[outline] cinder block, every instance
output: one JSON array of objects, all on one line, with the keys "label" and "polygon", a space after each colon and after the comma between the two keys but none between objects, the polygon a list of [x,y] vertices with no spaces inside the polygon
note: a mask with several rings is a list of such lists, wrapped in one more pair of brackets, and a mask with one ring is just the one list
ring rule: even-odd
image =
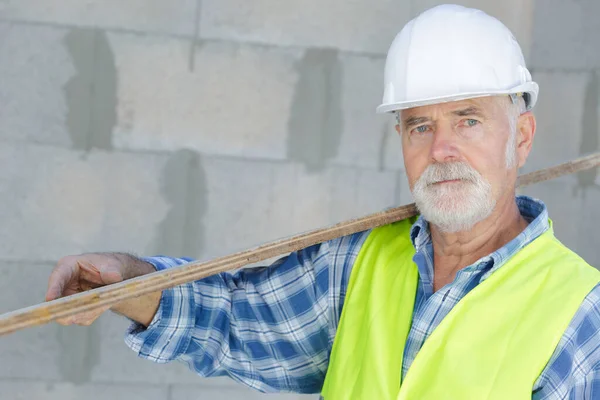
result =
[{"label": "cinder block", "polygon": [[291,45],[311,47],[325,47],[357,52],[386,53],[392,40],[408,20],[410,3],[406,1],[372,0],[362,0],[346,1],[341,0],[329,1],[326,7],[318,0],[302,1],[296,0],[283,3],[272,0],[247,1],[241,0],[233,0],[226,2],[218,0],[204,0],[202,3],[200,29],[201,37],[258,42],[280,45]]},{"label": "cinder block", "polygon": [[89,154],[36,145],[4,145],[0,150],[0,194],[3,200],[2,215],[3,224],[0,230],[0,257],[8,259],[27,259],[54,260],[64,255],[89,251],[102,251],[115,250],[141,252],[153,249],[156,234],[170,207],[161,192],[161,176],[168,157],[157,155],[93,152]]},{"label": "cinder block", "polygon": [[195,398],[241,400],[293,400],[316,400],[320,396],[316,395],[282,394],[264,394],[245,387],[237,383],[235,388],[207,388],[200,386],[179,385],[173,388],[170,400],[185,400]]},{"label": "cinder block", "polygon": [[94,366],[91,375],[91,381],[99,383],[104,382],[147,384],[187,384],[232,386],[231,381],[226,378],[204,379],[190,370],[186,364],[176,361],[166,364],[159,364],[140,358],[126,346],[123,340],[124,334],[129,324],[129,320],[108,312],[94,323],[100,332],[98,345],[100,352],[94,362]]},{"label": "cinder block", "polygon": [[376,114],[375,110],[381,103],[383,95],[383,77],[385,61],[384,57],[368,56],[360,56],[346,53],[338,55],[342,66],[342,86],[341,107],[343,127],[336,156],[331,159],[330,164],[386,170],[404,170],[404,164],[400,137],[395,130],[396,119],[393,114]]},{"label": "cinder block", "polygon": [[207,182],[206,191],[209,211],[203,223],[205,232],[209,232],[201,245],[203,258],[210,258],[259,244],[265,240],[271,240],[284,236],[295,228],[291,221],[294,217],[294,210],[302,201],[289,199],[281,200],[282,192],[288,190],[290,183],[286,180],[297,181],[294,166],[286,163],[275,164],[220,158],[205,158],[203,162]]},{"label": "cinder block", "polygon": [[277,159],[286,158],[286,134],[290,108],[297,77],[294,64],[301,55],[300,51],[250,46],[227,43],[204,43],[197,47],[192,71],[189,64],[189,43],[185,41],[115,34],[108,36],[114,52],[119,78],[117,124],[114,130],[114,144],[117,148],[158,150],[191,149],[207,154],[219,154]]},{"label": "cinder block", "polygon": [[388,132],[394,119],[391,115],[379,115],[375,113],[375,108],[382,102],[384,61],[381,57],[367,57],[345,54],[339,56],[343,71],[341,105],[343,128],[336,157],[331,160],[334,164],[370,168],[383,168],[388,148]]},{"label": "cinder block", "polygon": [[0,48],[0,73],[4,78],[0,87],[0,96],[3,106],[0,111],[0,137],[11,141],[34,142],[81,149],[100,148],[111,149],[111,137],[115,118],[117,77],[113,58],[104,33],[93,29],[64,29],[20,24],[0,23],[0,34],[3,38]]},{"label": "cinder block", "polygon": [[520,192],[540,199],[548,206],[549,216],[552,220],[556,237],[590,264],[596,268],[600,268],[600,253],[597,240],[597,227],[600,222],[600,213],[598,207],[600,203],[600,188],[596,186],[585,187],[576,181],[576,177],[572,176],[571,182],[558,181],[554,180],[534,185],[520,190]]},{"label": "cinder block", "polygon": [[[395,173],[353,168],[331,168],[327,173],[331,185],[330,204],[331,212],[328,223],[340,222],[352,218],[361,217],[371,213],[381,211],[386,208],[395,205],[394,191],[395,187]],[[327,191],[327,183],[323,187]]]},{"label": "cinder block", "polygon": [[0,380],[0,391],[3,399],[10,400],[73,400],[77,399],[96,400],[167,400],[169,395],[168,388],[164,387],[148,385],[122,385],[109,383],[105,384],[89,384],[77,385],[59,382],[55,383],[44,382],[40,381]]},{"label": "cinder block", "polygon": [[590,102],[594,99],[585,100],[589,97],[586,93],[593,82],[591,79],[592,75],[587,73],[563,72],[536,72],[534,78],[540,85],[540,96],[537,104],[533,111],[537,119],[537,130],[531,152],[522,172],[528,172],[562,163],[594,150],[590,148],[582,148],[584,122],[586,117],[586,102]]},{"label": "cinder block", "polygon": [[98,347],[101,351],[94,364],[91,381],[99,383],[105,382],[162,385],[171,384],[175,388],[190,388],[185,393],[194,392],[196,397],[209,399],[216,398],[228,399],[231,397],[214,397],[208,395],[213,395],[218,391],[225,393],[240,393],[252,396],[261,395],[227,377],[211,378],[203,378],[188,368],[187,364],[176,361],[166,364],[159,364],[137,357],[123,342],[123,334],[129,322],[121,317],[111,314],[106,314],[96,321],[100,330]]},{"label": "cinder block", "polygon": [[[62,379],[61,372],[58,366],[62,349],[58,338],[59,328],[56,324],[49,324],[44,326],[21,330],[4,337],[0,341],[0,379],[24,378],[31,379],[58,380]],[[53,265],[36,263],[20,262],[5,262],[0,263],[0,314],[44,302],[48,278]],[[3,395],[3,399],[9,399]]]},{"label": "cinder block", "polygon": [[[83,327],[77,326],[63,327],[53,322],[42,326],[20,330],[5,337],[0,342],[0,379],[41,379],[47,381],[66,381],[77,384],[88,382],[90,373],[96,362],[97,354],[111,349],[101,348],[97,327]],[[23,261],[21,262],[3,262],[0,268],[0,304],[2,304],[2,312],[12,311],[44,302],[48,279],[54,264],[42,264]]]},{"label": "cinder block", "polygon": [[402,148],[402,143],[400,135],[396,132],[395,127],[396,124],[394,115],[386,115],[386,126],[384,135],[382,139],[384,151],[384,155],[383,166],[387,169],[401,171],[405,170]]},{"label": "cinder block", "polygon": [[411,192],[410,187],[406,173],[403,171],[398,171],[397,174],[396,198],[395,196],[397,206],[409,204],[414,202],[414,198],[412,196]]},{"label": "cinder block", "polygon": [[600,2],[593,0],[549,0],[541,2],[536,2],[534,16],[532,50],[531,56],[533,68],[548,69],[557,68],[590,69],[600,67],[600,53],[598,49],[598,37],[600,37],[600,24],[598,24],[598,16],[600,12]]},{"label": "cinder block", "polygon": [[[510,0],[501,2],[490,0],[485,1],[479,0],[460,0],[451,2],[468,7],[479,9],[498,19],[510,29],[519,43],[526,58],[529,59],[529,55],[531,51],[532,36],[534,13],[534,0]],[[448,2],[441,0],[415,0],[411,9],[413,17],[430,8]],[[547,2],[538,3],[537,8],[548,8]],[[552,29],[556,29],[556,24]]]},{"label": "cinder block", "polygon": [[396,181],[394,171],[380,172],[373,170],[351,169],[332,167],[316,172],[308,172],[301,164],[250,162],[227,159],[212,158],[204,160],[206,175],[209,210],[203,223],[206,236],[202,245],[204,257],[212,257],[259,244],[340,221],[347,218],[360,216],[393,205]]},{"label": "cinder block", "polygon": [[[582,209],[583,203],[581,190],[577,186],[574,177],[568,181],[558,181],[554,180],[536,184],[519,190],[519,193],[534,197],[541,200],[546,204],[549,213],[549,217],[553,222],[554,231],[557,238],[574,251],[595,251],[594,247],[587,250],[579,246],[580,231],[580,227],[574,222],[579,220],[581,216],[585,211]],[[598,223],[598,219],[594,222]]]},{"label": "cinder block", "polygon": [[185,35],[192,36],[194,31],[194,22],[197,4],[196,0],[175,0],[166,2],[159,0],[132,0],[125,2],[117,0],[94,0],[82,2],[75,0],[63,0],[59,2],[49,2],[42,0],[3,0],[0,4],[0,15],[3,19],[53,23],[77,26],[126,29],[146,32]]},{"label": "cinder block", "polygon": [[[600,207],[597,206],[600,204],[600,184],[594,187],[589,187],[579,191],[582,200],[582,204],[579,213],[580,223],[578,224],[579,234],[577,243],[573,244],[579,255],[585,259],[588,263],[600,270],[600,250],[598,244],[598,226],[600,223]],[[576,210],[577,204],[572,204],[572,210]]]},{"label": "cinder block", "polygon": [[[62,29],[36,26],[26,26],[7,23],[0,23],[0,102],[0,136],[3,140],[46,143],[62,146],[69,146],[71,142],[67,125],[69,103],[63,88],[76,73],[72,59],[64,42],[67,31]],[[0,4],[0,16],[2,13]]]}]

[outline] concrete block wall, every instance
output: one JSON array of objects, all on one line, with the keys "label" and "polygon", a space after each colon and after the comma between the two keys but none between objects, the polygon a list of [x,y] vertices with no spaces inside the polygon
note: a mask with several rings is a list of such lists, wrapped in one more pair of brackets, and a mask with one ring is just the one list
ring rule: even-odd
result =
[{"label": "concrete block wall", "polygon": [[[272,0],[74,1],[0,0],[0,199],[0,313],[42,302],[48,276],[55,260],[64,255],[92,251],[124,250],[144,255],[165,254],[206,259],[412,200],[404,175],[399,138],[393,132],[393,119],[373,113],[381,98],[383,66],[388,45],[405,22],[439,0],[276,1]],[[182,364],[158,365],[137,358],[122,342],[126,321],[108,314],[88,328],[47,325],[0,338],[0,399],[162,399],[310,399],[316,396],[261,395],[225,379],[199,379]],[[594,0],[503,1],[461,0],[461,4],[478,7],[502,19],[518,37],[541,91],[536,142],[525,172],[600,150],[599,111],[600,30],[594,17],[600,13],[600,3]],[[600,266],[596,227],[600,219],[600,177],[596,169],[523,190],[546,201],[558,236],[594,265]]]}]

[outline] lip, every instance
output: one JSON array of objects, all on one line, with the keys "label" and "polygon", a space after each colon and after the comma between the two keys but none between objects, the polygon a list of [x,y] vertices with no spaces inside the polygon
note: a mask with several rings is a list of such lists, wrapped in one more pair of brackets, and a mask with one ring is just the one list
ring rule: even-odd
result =
[{"label": "lip", "polygon": [[433,184],[438,184],[455,183],[462,182],[462,180],[460,179],[452,179],[454,180],[450,180],[440,181]]}]

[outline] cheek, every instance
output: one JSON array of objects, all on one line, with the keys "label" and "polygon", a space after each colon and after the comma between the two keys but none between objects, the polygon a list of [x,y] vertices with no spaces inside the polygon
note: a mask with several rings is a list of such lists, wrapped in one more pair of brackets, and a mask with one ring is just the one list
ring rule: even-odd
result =
[{"label": "cheek", "polygon": [[504,168],[504,157],[500,160],[495,152],[490,152],[483,148],[481,148],[476,151],[469,152],[465,158],[466,163],[468,164],[480,174],[482,178],[492,185],[494,189],[497,185],[501,175],[501,172]]},{"label": "cheek", "polygon": [[504,131],[499,128],[490,128],[485,134],[486,140],[477,141],[467,148],[464,152],[465,156],[469,159],[470,164],[483,174],[491,175],[504,173],[506,168],[506,149],[510,135],[508,131]]},{"label": "cheek", "polygon": [[414,184],[421,176],[424,171],[427,167],[427,165],[423,165],[412,162],[408,162],[405,158],[405,171],[411,191],[414,185]]},{"label": "cheek", "polygon": [[404,145],[402,150],[404,162],[406,176],[412,190],[414,182],[418,179],[425,168],[421,166],[423,158],[419,156],[416,152]]},{"label": "cheek", "polygon": [[484,179],[491,185],[492,195],[495,199],[496,198],[500,197],[502,193],[506,190],[506,169],[504,163],[504,159],[502,159],[501,165],[496,165],[496,160],[489,159],[487,163],[483,165],[481,164],[474,166]]},{"label": "cheek", "polygon": [[418,145],[411,144],[409,139],[406,139],[406,135],[403,135],[402,140],[402,152],[405,163],[409,163],[416,166],[420,163],[427,163],[429,159],[429,150],[428,146]]}]

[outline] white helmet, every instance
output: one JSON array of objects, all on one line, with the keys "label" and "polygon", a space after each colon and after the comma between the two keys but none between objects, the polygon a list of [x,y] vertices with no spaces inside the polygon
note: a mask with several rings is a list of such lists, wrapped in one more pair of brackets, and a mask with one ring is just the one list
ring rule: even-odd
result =
[{"label": "white helmet", "polygon": [[467,8],[456,5],[441,5],[428,10],[409,22],[395,38],[388,52],[385,69],[384,90],[383,102],[377,109],[378,114],[431,104],[499,94],[523,94],[528,111],[535,105],[539,89],[538,84],[532,81],[531,75],[526,66],[520,46],[508,28],[496,19],[479,10]]}]

